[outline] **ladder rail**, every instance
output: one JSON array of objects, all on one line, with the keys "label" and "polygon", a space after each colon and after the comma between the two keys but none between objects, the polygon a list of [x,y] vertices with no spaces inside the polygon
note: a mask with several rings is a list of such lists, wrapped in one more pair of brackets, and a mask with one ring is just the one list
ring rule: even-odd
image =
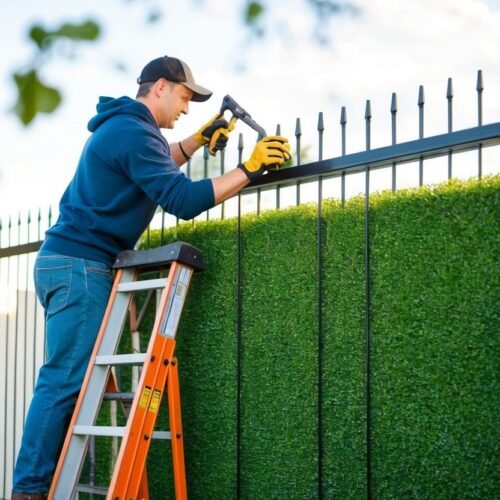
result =
[{"label": "ladder rail", "polygon": [[185,466],[181,406],[180,391],[178,373],[178,363],[176,357],[172,361],[167,383],[169,409],[170,425],[172,444],[172,453],[174,480],[175,494],[176,500],[187,500],[187,490]]}]

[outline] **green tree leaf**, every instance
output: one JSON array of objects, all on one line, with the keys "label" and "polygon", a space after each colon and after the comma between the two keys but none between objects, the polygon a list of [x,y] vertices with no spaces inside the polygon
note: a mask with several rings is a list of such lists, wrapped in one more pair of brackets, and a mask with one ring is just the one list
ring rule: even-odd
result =
[{"label": "green tree leaf", "polygon": [[66,23],[62,24],[59,29],[58,29],[51,34],[56,37],[67,38],[74,40],[79,40],[94,41],[99,37],[100,33],[100,28],[98,24],[92,20],[88,20],[80,24]]},{"label": "green tree leaf", "polygon": [[61,93],[56,89],[45,85],[39,78],[36,70],[31,70],[25,73],[16,73],[13,75],[18,91],[18,99],[13,109],[13,111],[19,118],[24,125],[28,125],[39,112],[52,113],[59,105],[61,101]]},{"label": "green tree leaf", "polygon": [[260,2],[252,1],[247,4],[245,15],[245,19],[246,23],[250,25],[254,25],[260,20],[262,15],[264,11],[264,6]]},{"label": "green tree leaf", "polygon": [[50,35],[45,29],[38,25],[33,25],[30,30],[29,34],[29,38],[38,46],[38,48],[42,50],[44,48],[46,41]]},{"label": "green tree leaf", "polygon": [[39,25],[33,25],[29,33],[30,38],[38,47],[41,51],[46,50],[58,39],[64,38],[76,41],[95,41],[100,35],[101,30],[99,25],[95,21],[87,20],[80,24],[68,23],[63,23],[57,29],[50,31]]}]

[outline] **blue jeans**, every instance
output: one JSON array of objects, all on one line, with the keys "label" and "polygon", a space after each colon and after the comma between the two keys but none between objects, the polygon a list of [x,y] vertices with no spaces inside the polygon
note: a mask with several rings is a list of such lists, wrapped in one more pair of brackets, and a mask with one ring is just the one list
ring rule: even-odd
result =
[{"label": "blue jeans", "polygon": [[14,472],[13,492],[43,493],[48,491],[67,428],[87,367],[106,307],[112,284],[112,274],[109,267],[99,262],[53,254],[42,249],[37,258],[34,271],[36,293],[45,311],[46,341],[46,362],[41,368],[25,424],[21,445]]}]

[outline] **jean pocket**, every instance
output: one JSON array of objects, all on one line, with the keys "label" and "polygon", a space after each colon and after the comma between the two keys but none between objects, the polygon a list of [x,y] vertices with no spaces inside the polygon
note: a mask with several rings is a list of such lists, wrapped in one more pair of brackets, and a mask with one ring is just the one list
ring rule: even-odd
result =
[{"label": "jean pocket", "polygon": [[86,266],[86,271],[92,273],[100,274],[110,276],[108,277],[112,278],[112,271],[108,268],[103,268],[92,266],[88,266],[87,268]]},{"label": "jean pocket", "polygon": [[49,266],[47,262],[42,266],[37,266],[35,273],[35,280],[38,297],[47,314],[53,314],[63,309],[67,304],[71,289],[72,275],[72,265],[67,263],[59,265],[53,264]]},{"label": "jean pocket", "polygon": [[101,262],[94,261],[90,260],[85,260],[85,270],[90,280],[93,280],[94,276],[97,280],[101,280],[104,278],[104,283],[112,282],[113,278],[113,273],[111,268],[107,265]]}]

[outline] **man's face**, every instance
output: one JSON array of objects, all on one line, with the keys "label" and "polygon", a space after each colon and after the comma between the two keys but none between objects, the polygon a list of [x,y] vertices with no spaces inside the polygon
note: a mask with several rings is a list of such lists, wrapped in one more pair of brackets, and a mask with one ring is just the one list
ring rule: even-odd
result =
[{"label": "man's face", "polygon": [[175,122],[183,114],[187,114],[189,111],[189,103],[192,97],[193,92],[182,84],[176,83],[165,82],[166,84],[162,90],[160,99],[161,115],[161,123],[159,124],[160,128],[166,128],[170,129],[174,128]]}]

